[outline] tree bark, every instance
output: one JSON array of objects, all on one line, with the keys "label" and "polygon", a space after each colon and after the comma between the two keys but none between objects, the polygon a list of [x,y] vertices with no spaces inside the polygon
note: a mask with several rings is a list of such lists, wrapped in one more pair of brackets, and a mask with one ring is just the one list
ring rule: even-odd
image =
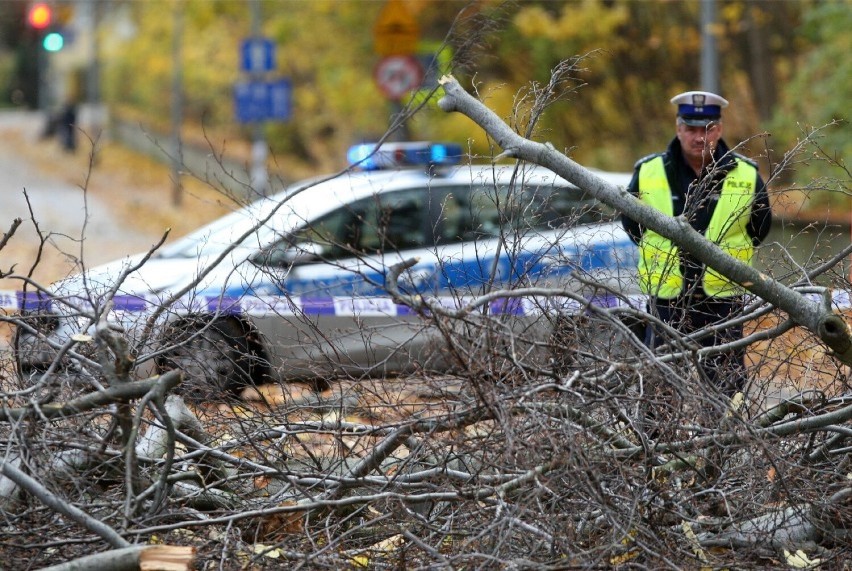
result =
[{"label": "tree bark", "polygon": [[163,571],[187,571],[191,569],[195,558],[195,548],[184,546],[156,545],[136,545],[128,547],[90,555],[71,561],[42,569],[41,571],[136,571],[140,569],[147,569]]},{"label": "tree bark", "polygon": [[58,513],[66,516],[100,537],[112,546],[117,548],[129,546],[128,542],[116,531],[104,523],[94,518],[87,513],[54,494],[33,478],[20,470],[9,462],[0,464],[0,473],[35,497],[42,503]]},{"label": "tree bark", "polygon": [[[182,381],[182,371],[174,370],[152,378],[114,386],[101,391],[93,392],[64,403],[48,403],[38,407],[38,415],[50,419],[73,415],[89,411],[105,405],[121,402],[125,402],[143,397],[151,390],[160,385],[164,392],[168,392]],[[5,408],[0,409],[0,421],[20,420],[35,411],[35,406],[31,405],[25,407],[9,409]]]},{"label": "tree bark", "polygon": [[831,350],[834,357],[845,364],[852,365],[852,335],[843,318],[831,311],[827,303],[815,302],[754,268],[733,258],[693,229],[683,217],[670,217],[642,203],[623,188],[610,184],[554,148],[552,144],[534,142],[517,134],[489,108],[464,90],[454,77],[445,76],[440,80],[446,94],[438,102],[444,112],[459,112],[471,119],[483,129],[508,156],[546,167],[569,182],[588,192],[596,198],[672,241],[703,263],[712,266],[723,275],[769,303],[785,311],[793,321],[811,331]]}]

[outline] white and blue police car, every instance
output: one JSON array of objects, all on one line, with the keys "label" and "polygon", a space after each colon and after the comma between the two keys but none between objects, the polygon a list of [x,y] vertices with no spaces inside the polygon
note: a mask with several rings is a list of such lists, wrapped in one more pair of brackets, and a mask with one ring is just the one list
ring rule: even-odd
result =
[{"label": "white and blue police car", "polygon": [[[19,327],[15,346],[22,371],[47,367],[63,347],[81,355],[96,323],[105,321],[125,330],[139,366],[182,367],[187,375],[216,390],[230,390],[245,384],[347,373],[358,375],[410,370],[413,366],[437,366],[436,333],[424,316],[393,300],[383,286],[387,267],[415,257],[419,261],[400,276],[399,290],[448,300],[450,304],[496,290],[532,286],[552,286],[595,295],[603,292],[635,293],[636,249],[611,211],[549,170],[530,165],[468,164],[459,145],[409,142],[357,145],[348,152],[353,168],[339,176],[302,182],[226,216],[151,254],[135,256],[96,268],[55,284],[49,296],[24,296],[19,301],[32,326]],[[630,174],[599,172],[600,176],[622,187],[628,183]],[[512,304],[513,314],[535,313],[531,304]],[[491,312],[507,311],[506,304],[493,303]]]}]

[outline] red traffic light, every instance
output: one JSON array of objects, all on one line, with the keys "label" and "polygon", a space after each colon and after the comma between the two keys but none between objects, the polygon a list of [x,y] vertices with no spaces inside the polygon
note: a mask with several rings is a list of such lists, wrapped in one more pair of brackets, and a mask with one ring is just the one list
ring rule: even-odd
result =
[{"label": "red traffic light", "polygon": [[44,29],[51,25],[52,17],[52,9],[48,4],[41,2],[32,5],[29,10],[28,15],[28,22],[34,29]]}]

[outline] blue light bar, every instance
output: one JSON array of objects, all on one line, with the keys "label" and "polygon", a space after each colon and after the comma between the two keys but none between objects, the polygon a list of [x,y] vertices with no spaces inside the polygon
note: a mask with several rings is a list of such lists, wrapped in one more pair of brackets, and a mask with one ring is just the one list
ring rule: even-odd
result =
[{"label": "blue light bar", "polygon": [[461,161],[462,153],[461,145],[453,143],[409,142],[401,143],[386,143],[377,148],[375,144],[369,143],[354,145],[348,150],[347,157],[350,165],[358,167],[364,170],[376,170],[415,166],[432,166],[455,165]]}]

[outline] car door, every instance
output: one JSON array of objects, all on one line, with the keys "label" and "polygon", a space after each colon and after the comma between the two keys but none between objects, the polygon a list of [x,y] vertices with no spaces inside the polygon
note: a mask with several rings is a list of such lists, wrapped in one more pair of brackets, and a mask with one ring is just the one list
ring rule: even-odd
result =
[{"label": "car door", "polygon": [[444,213],[438,239],[438,256],[441,262],[439,289],[459,296],[480,294],[493,289],[527,286],[570,286],[572,276],[593,281],[620,270],[625,263],[620,254],[631,246],[618,225],[612,222],[613,214],[582,190],[565,184],[555,184],[552,179],[536,179],[532,178],[519,185],[485,183],[448,189],[443,198]]},{"label": "car door", "polygon": [[411,310],[393,302],[384,287],[384,277],[388,267],[405,259],[418,257],[420,261],[401,276],[399,286],[403,293],[436,293],[438,285],[437,261],[434,254],[434,237],[431,219],[433,192],[429,187],[418,187],[374,195],[340,207],[316,220],[309,222],[256,255],[252,261],[260,268],[261,278],[254,284],[254,298],[276,303],[276,311],[256,311],[253,320],[271,347],[273,369],[283,378],[341,373],[360,374],[377,370],[402,370],[412,367],[412,357],[428,342],[429,334],[422,331],[421,321]]}]

